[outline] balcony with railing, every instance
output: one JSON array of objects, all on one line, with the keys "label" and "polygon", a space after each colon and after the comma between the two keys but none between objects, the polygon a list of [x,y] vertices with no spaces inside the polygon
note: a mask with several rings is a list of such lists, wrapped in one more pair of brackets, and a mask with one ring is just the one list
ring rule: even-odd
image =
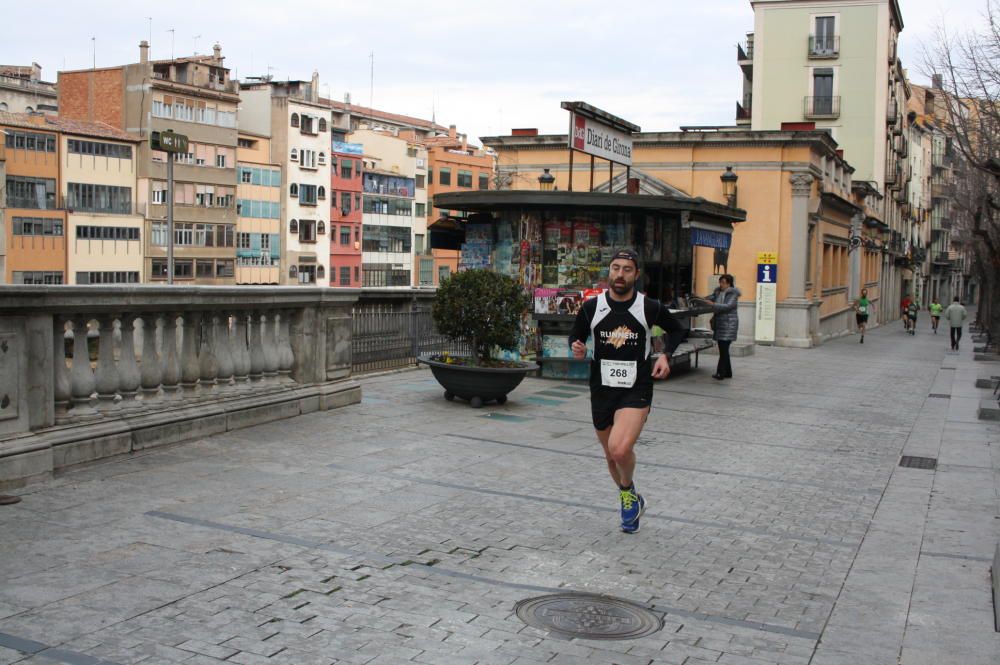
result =
[{"label": "balcony with railing", "polygon": [[748,33],[746,42],[737,44],[737,60],[747,80],[752,80],[753,76],[754,37],[753,33]]},{"label": "balcony with railing", "polygon": [[751,108],[749,105],[745,106],[739,102],[736,102],[736,118],[737,124],[745,124],[751,122]]},{"label": "balcony with railing", "polygon": [[886,125],[892,125],[896,123],[899,117],[898,110],[898,106],[895,98],[890,98],[887,103],[886,120]]},{"label": "balcony with railing", "polygon": [[886,162],[885,179],[886,185],[895,185],[898,181],[899,183],[901,166],[899,160],[892,157],[889,157]]},{"label": "balcony with railing", "polygon": [[953,193],[953,184],[949,182],[935,181],[931,185],[931,191],[933,199],[948,199],[952,197]]},{"label": "balcony with railing", "polygon": [[840,113],[841,96],[808,96],[804,98],[804,114],[806,118],[822,119],[827,118],[838,118]]},{"label": "balcony with railing", "polygon": [[839,36],[827,35],[810,35],[808,39],[808,57],[811,59],[826,59],[837,58],[839,54],[840,40]]}]

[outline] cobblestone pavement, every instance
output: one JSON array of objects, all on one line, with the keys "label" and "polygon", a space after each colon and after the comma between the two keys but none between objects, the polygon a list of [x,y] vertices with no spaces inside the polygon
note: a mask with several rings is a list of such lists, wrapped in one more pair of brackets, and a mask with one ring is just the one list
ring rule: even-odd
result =
[{"label": "cobblestone pavement", "polygon": [[[1000,426],[976,420],[979,397],[970,349],[952,354],[945,335],[904,336],[897,324],[870,332],[863,347],[851,336],[809,351],[759,347],[755,356],[734,359],[736,378],[721,383],[710,379],[712,356],[702,356],[702,369],[657,384],[651,417],[638,446],[637,485],[650,502],[640,533],[630,537],[617,530],[616,496],[589,422],[589,400],[582,385],[528,379],[505,406],[476,409],[446,401],[427,370],[364,378],[362,405],[287,420],[90,466],[23,490],[23,503],[0,509],[0,665],[11,663],[361,664],[500,665],[564,664],[891,665],[1000,663],[1000,633],[993,632],[989,561],[1000,534]],[[638,640],[569,640],[525,625],[513,612],[516,601],[565,590],[608,594],[647,606],[664,616],[664,629]],[[937,471],[898,467],[901,454],[938,458]]]}]

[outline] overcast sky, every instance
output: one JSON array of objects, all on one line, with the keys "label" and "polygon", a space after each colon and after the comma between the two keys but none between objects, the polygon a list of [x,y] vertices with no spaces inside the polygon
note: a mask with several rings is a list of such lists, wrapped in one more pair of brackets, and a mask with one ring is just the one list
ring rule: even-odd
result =
[{"label": "overcast sky", "polygon": [[[320,72],[321,94],[342,100],[347,91],[356,103],[429,119],[433,111],[439,124],[454,124],[472,137],[509,133],[511,127],[537,127],[543,132],[566,132],[567,114],[558,107],[561,100],[583,100],[633,122],[648,131],[676,130],[681,125],[732,124],[742,86],[734,48],[754,26],[750,0],[649,0],[638,2],[575,0],[438,1],[362,0],[285,0],[143,1],[97,0],[47,3],[43,21],[35,3],[3,0],[3,21],[8,28],[0,45],[0,62],[11,64],[40,63],[44,79],[54,81],[58,70],[91,67],[95,37],[97,67],[138,61],[138,41],[150,38],[155,59],[210,52],[214,42],[221,43],[227,64],[239,78],[270,73],[276,78],[308,79],[314,69]],[[986,0],[899,0],[905,24],[899,53],[915,82],[925,82],[919,70],[920,49],[942,19],[957,28],[980,23]],[[370,86],[370,52],[374,52],[374,87]]]}]

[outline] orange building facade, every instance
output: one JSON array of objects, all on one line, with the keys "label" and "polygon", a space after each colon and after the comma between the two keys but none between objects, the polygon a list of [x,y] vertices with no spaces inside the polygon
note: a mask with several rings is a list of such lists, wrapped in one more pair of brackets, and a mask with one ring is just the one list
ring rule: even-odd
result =
[{"label": "orange building facade", "polygon": [[[494,183],[495,161],[494,154],[478,147],[469,145],[465,136],[456,133],[456,127],[451,125],[447,136],[435,136],[421,140],[428,152],[428,166],[427,191],[429,204],[428,217],[428,228],[432,229],[436,220],[447,215],[450,211],[433,208],[433,195],[447,192],[495,189]],[[460,259],[460,252],[456,250],[430,249],[428,242],[423,255],[417,258],[418,267],[417,272],[427,273],[427,262],[433,262],[432,274],[433,285],[438,286],[445,277],[458,270]]]},{"label": "orange building facade", "polygon": [[[724,256],[708,247],[695,247],[693,289],[696,295],[707,295],[717,283],[718,274],[731,273],[743,294],[739,307],[741,341],[753,341],[757,337],[755,292],[760,253],[777,254],[777,282],[774,345],[810,347],[854,330],[854,301],[866,287],[872,302],[879,304],[883,257],[891,257],[878,213],[878,194],[864,183],[852,181],[853,168],[839,154],[837,145],[824,131],[699,131],[690,132],[649,132],[636,135],[631,174],[639,193],[669,196],[678,193],[725,203],[721,176],[729,166],[738,178],[734,204],[748,213],[746,221],[735,225],[731,248]],[[579,159],[571,173],[565,135],[530,135],[486,137],[482,141],[498,153],[498,178],[511,189],[539,189],[539,178],[546,170],[555,178],[554,189],[569,190],[582,191],[589,189],[590,161]],[[627,191],[625,168],[615,166],[610,183],[611,192]],[[607,162],[595,172],[595,191],[610,191]]]}]

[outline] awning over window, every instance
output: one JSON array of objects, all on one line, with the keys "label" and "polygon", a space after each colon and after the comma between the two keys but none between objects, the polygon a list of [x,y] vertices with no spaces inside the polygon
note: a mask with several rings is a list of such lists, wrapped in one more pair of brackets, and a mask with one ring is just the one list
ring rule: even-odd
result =
[{"label": "awning over window", "polygon": [[710,230],[699,228],[691,228],[691,241],[692,245],[702,246],[728,250],[731,244],[731,234],[722,231]]}]

